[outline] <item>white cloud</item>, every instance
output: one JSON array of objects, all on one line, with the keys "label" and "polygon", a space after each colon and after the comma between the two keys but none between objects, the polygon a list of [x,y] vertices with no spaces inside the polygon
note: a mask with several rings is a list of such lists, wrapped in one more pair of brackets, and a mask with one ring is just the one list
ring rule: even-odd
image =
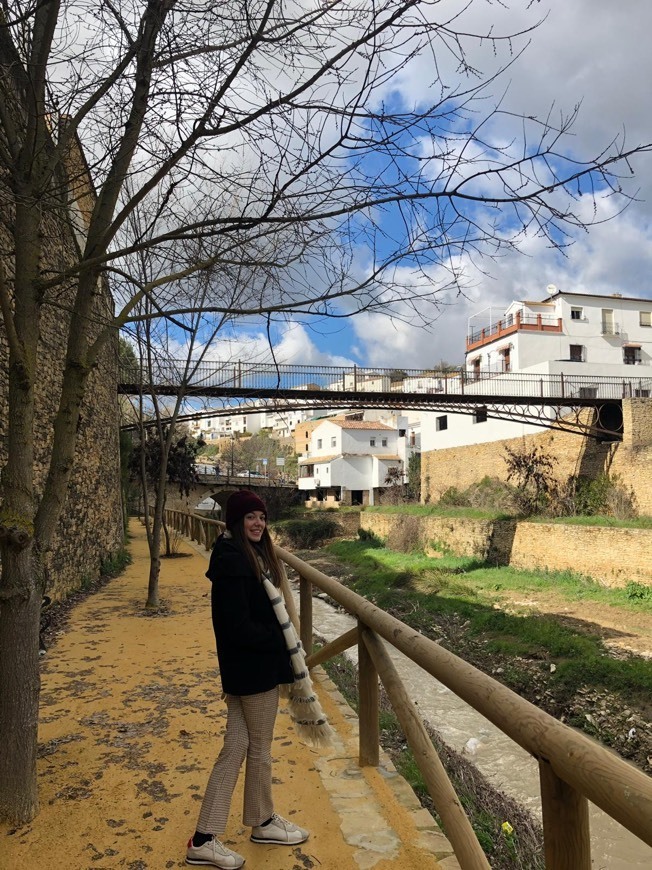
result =
[{"label": "white cloud", "polygon": [[[652,57],[647,44],[652,24],[652,4],[647,0],[634,0],[616,5],[608,0],[575,0],[571,3],[553,3],[548,10],[542,5],[512,3],[504,23],[516,29],[536,15],[548,15],[531,37],[531,45],[493,90],[496,96],[509,84],[502,108],[544,118],[554,103],[554,117],[571,112],[577,103],[583,103],[568,146],[575,155],[594,156],[625,131],[627,145],[652,142]],[[465,268],[470,298],[447,298],[440,315],[426,332],[375,314],[359,316],[355,321],[355,339],[367,364],[421,368],[441,359],[453,362],[462,361],[468,316],[489,305],[501,307],[517,298],[543,298],[548,282],[562,289],[591,293],[615,293],[652,297],[652,153],[633,159],[634,178],[625,177],[626,189],[639,196],[622,214],[616,214],[616,199],[601,199],[596,215],[589,196],[579,202],[586,220],[612,219],[579,233],[563,255],[533,238],[524,239],[521,254],[512,253],[478,265],[490,274],[485,275],[468,263]],[[432,61],[423,56],[393,82],[406,103],[431,100]],[[466,21],[480,29],[503,15],[494,4],[473,2],[469,7]],[[495,119],[490,132],[495,142],[507,140],[513,131],[511,121]],[[444,71],[451,72],[451,65],[444,59]]]}]

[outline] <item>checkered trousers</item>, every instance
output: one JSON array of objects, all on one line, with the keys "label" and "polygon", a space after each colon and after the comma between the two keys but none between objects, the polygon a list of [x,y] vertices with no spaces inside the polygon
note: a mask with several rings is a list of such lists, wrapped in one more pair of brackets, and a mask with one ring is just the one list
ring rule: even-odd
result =
[{"label": "checkered trousers", "polygon": [[246,757],[244,793],[243,824],[247,826],[256,826],[270,818],[273,812],[272,788],[271,748],[280,690],[276,687],[268,692],[244,696],[226,695],[227,713],[227,723],[224,744],[211,773],[201,808],[197,828],[199,832],[221,836],[225,831],[233,793],[242,764]]}]

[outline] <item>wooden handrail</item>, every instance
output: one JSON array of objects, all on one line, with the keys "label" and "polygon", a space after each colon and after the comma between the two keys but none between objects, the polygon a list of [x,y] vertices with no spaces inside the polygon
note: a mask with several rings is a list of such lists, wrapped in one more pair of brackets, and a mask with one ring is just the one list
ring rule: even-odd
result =
[{"label": "wooden handrail", "polygon": [[276,548],[283,561],[331,597],[363,623],[372,629],[477,710],[537,759],[547,761],[556,775],[603,810],[646,843],[652,846],[652,778],[590,739],[566,726],[501,684],[336,581],[281,548]]},{"label": "wooden handrail", "polygon": [[375,633],[366,628],[361,632],[364,645],[374,663],[418,765],[456,856],[461,866],[470,870],[490,870],[490,866],[426,729],[383,643]]},{"label": "wooden handrail", "polygon": [[[358,642],[365,674],[361,674],[361,706],[364,710],[360,723],[361,758],[364,765],[374,756],[374,742],[377,738],[377,712],[374,726],[373,704],[377,704],[372,687],[374,676],[379,671],[408,739],[408,729],[414,735],[419,731],[410,718],[379,646],[377,635],[395,647],[493,723],[539,761],[546,870],[588,870],[591,864],[587,801],[591,801],[647,844],[652,846],[652,778],[592,740],[563,724],[498,682],[349,589],[282,548],[276,547],[279,558],[299,574],[302,589],[300,622],[312,625],[312,596],[306,593],[313,585],[329,596],[357,619],[358,625],[308,658],[308,664],[312,667]],[[434,801],[433,764],[430,753],[416,758]],[[460,865],[466,870],[483,866],[455,845],[449,822],[444,822]],[[168,524],[183,530],[187,527],[185,512],[166,510]],[[221,521],[198,518],[207,532],[194,538],[207,545],[209,526],[223,528]]]}]

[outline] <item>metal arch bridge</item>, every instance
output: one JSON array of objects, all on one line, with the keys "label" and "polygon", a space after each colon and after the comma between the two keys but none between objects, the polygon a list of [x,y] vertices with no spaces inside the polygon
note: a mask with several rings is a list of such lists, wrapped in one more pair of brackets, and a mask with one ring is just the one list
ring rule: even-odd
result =
[{"label": "metal arch bridge", "polygon": [[[262,364],[258,363],[203,363],[194,367],[189,378],[185,373],[187,361],[155,362],[151,375],[134,366],[121,366],[119,374],[118,392],[125,395],[177,396],[181,391],[185,399],[210,399],[221,407],[182,415],[178,421],[270,411],[363,409],[378,408],[466,414],[524,423],[594,437],[602,441],[622,440],[623,426],[622,399],[652,396],[652,372],[643,377],[596,377],[589,375],[551,375],[524,373],[418,370]],[[136,423],[122,427],[136,429]]]}]

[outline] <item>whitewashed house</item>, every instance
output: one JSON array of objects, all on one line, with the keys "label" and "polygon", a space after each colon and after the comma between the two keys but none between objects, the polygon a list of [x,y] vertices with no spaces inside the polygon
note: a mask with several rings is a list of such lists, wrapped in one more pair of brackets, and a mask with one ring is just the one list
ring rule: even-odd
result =
[{"label": "whitewashed house", "polygon": [[390,469],[398,468],[404,476],[407,465],[407,423],[400,417],[398,427],[375,421],[333,418],[324,420],[310,432],[310,450],[299,459],[298,489],[306,494],[306,500],[315,499],[321,502],[336,504],[374,504],[376,491],[386,486],[385,482]]},{"label": "whitewashed house", "polygon": [[[488,308],[470,318],[466,344],[464,393],[501,394],[501,384],[517,376],[532,376],[532,384],[536,383],[535,376],[561,376],[581,396],[588,398],[595,394],[591,379],[621,379],[626,381],[633,396],[646,397],[652,395],[652,300],[618,294],[604,295],[566,292],[549,285],[546,298],[539,301],[516,300],[498,314]],[[531,424],[493,419],[479,407],[474,414],[443,413],[432,412],[422,416],[422,451],[426,451],[505,439],[538,432],[540,428]],[[450,392],[460,392],[459,379],[450,379],[447,386]]]}]

